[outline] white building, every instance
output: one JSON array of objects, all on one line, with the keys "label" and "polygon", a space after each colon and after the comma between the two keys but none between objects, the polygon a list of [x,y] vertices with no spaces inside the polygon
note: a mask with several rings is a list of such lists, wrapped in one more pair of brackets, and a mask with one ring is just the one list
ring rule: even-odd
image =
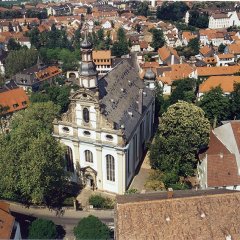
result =
[{"label": "white building", "polygon": [[239,140],[240,135],[239,131],[240,125],[240,121],[231,121],[229,122],[225,122],[222,126],[218,127],[211,131],[210,136],[210,140],[208,148],[205,153],[200,155],[200,161],[198,165],[198,176],[199,184],[202,189],[213,188],[225,188],[233,190],[240,190],[240,163]]},{"label": "white building", "polygon": [[135,174],[137,168],[141,162],[147,143],[150,139],[153,131],[154,113],[155,105],[153,92],[149,89],[145,87],[144,83],[139,77],[136,71],[131,67],[127,61],[120,62],[115,68],[99,80],[95,65],[92,60],[92,46],[85,35],[85,40],[81,43],[82,63],[79,70],[79,77],[76,82],[81,88],[71,95],[69,110],[62,116],[62,120],[54,122],[54,136],[67,146],[66,161],[67,159],[67,170],[72,173],[72,180],[82,183],[85,186],[104,191],[121,194],[125,192]]},{"label": "white building", "polygon": [[209,17],[209,23],[208,27],[211,29],[218,29],[227,28],[233,26],[239,26],[240,24],[240,22],[236,11],[232,11],[232,12],[223,13],[219,13],[213,14],[213,15]]}]

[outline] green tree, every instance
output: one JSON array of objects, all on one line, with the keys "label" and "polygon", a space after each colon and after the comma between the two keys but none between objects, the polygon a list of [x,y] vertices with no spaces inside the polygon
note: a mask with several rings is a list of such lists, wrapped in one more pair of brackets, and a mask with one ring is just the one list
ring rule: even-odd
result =
[{"label": "green tree", "polygon": [[80,220],[78,224],[74,229],[74,234],[77,240],[84,239],[109,239],[110,237],[110,229],[96,217],[95,216],[89,215],[89,216],[84,218]]},{"label": "green tree", "polygon": [[157,7],[157,11],[156,15],[158,19],[167,20],[178,21],[182,19],[189,8],[186,4],[185,2],[163,2],[162,6]]},{"label": "green tree", "polygon": [[165,42],[162,30],[157,29],[153,29],[151,30],[153,37],[152,35],[152,39],[151,48],[152,46],[155,50],[155,51],[159,50],[157,49],[163,47]]},{"label": "green tree", "polygon": [[231,114],[231,119],[240,119],[240,83],[234,83],[234,91],[230,94],[230,98]]},{"label": "green tree", "polygon": [[227,120],[229,116],[230,112],[230,107],[229,100],[227,96],[224,96],[224,94],[220,86],[213,88],[208,92],[203,95],[199,103],[199,105],[204,111],[206,115],[206,116],[209,120],[214,128],[218,125],[219,125],[222,120]]},{"label": "green tree", "polygon": [[188,44],[188,47],[191,48],[193,56],[194,55],[195,55],[199,54],[200,46],[200,44],[198,38],[193,38],[195,39],[191,39]]},{"label": "green tree", "polygon": [[7,49],[10,51],[13,50],[19,50],[21,47],[21,45],[17,42],[16,41],[14,38],[10,38],[7,45]]},{"label": "green tree", "polygon": [[33,221],[30,226],[29,229],[28,239],[56,239],[57,235],[57,229],[55,224],[50,220],[41,219],[37,219]]},{"label": "green tree", "polygon": [[24,48],[17,51],[11,51],[8,55],[6,59],[5,67],[6,71],[6,74],[8,77],[13,75],[21,71],[34,65],[37,61],[38,54],[36,50],[32,49],[26,49]]},{"label": "green tree", "polygon": [[58,116],[59,108],[50,102],[38,103],[32,105],[25,110],[16,114],[12,121],[10,126],[11,130],[9,134],[0,137],[0,179],[1,183],[0,188],[0,197],[14,199],[22,202],[27,205],[32,204],[43,204],[51,208],[58,209],[60,208],[64,199],[65,190],[68,186],[67,176],[65,170],[65,163],[64,156],[65,150],[60,144],[52,135],[52,122],[54,118]]},{"label": "green tree", "polygon": [[196,157],[200,149],[207,146],[209,137],[210,127],[209,120],[205,118],[203,110],[193,104],[182,101],[180,101],[170,106],[162,116],[158,133],[155,140],[150,149],[150,159],[152,167],[160,170],[165,173],[166,177],[165,182],[173,184],[178,182],[180,176],[184,176],[184,177],[193,175],[196,167],[197,159]]},{"label": "green tree", "polygon": [[171,95],[169,99],[169,104],[173,104],[177,102],[179,101],[177,100],[182,100],[187,102],[192,103],[196,100],[195,90],[196,86],[196,84],[195,80],[190,78],[185,78],[187,79],[178,80],[173,82],[172,86],[173,90]]},{"label": "green tree", "polygon": [[218,48],[218,52],[220,53],[224,53],[224,52],[226,45],[225,45],[222,43],[221,43]]},{"label": "green tree", "polygon": [[202,13],[197,10],[192,10],[194,11],[190,11],[189,24],[189,25],[194,26],[200,28],[207,28],[208,26],[209,21],[209,17],[207,13],[206,12]]},{"label": "green tree", "polygon": [[42,87],[42,91],[40,92],[32,93],[30,99],[32,103],[36,103],[43,102],[51,101],[57,105],[59,106],[61,114],[62,113],[68,110],[70,92],[71,88],[68,86],[63,86],[53,85],[51,86],[47,84],[46,85]]},{"label": "green tree", "polygon": [[141,2],[138,4],[137,11],[137,15],[145,16],[146,17],[150,14],[149,7],[147,2]]},{"label": "green tree", "polygon": [[129,53],[128,44],[128,42],[123,28],[119,28],[117,34],[118,41],[116,42],[114,42],[112,49],[112,55],[114,56],[121,57],[121,56]]}]

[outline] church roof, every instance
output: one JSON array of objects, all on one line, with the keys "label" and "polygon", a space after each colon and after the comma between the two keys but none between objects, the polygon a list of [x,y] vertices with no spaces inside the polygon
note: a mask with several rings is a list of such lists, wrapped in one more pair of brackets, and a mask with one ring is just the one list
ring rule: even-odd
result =
[{"label": "church roof", "polygon": [[[110,122],[114,122],[116,129],[122,129],[122,130],[127,140],[134,131],[147,107],[152,102],[154,97],[152,90],[146,88],[144,82],[140,78],[138,74],[132,66],[126,61],[121,61],[115,68],[100,79],[98,84],[100,97],[100,104],[102,112],[105,116]],[[142,109],[142,114],[139,110],[139,105],[141,102],[141,97],[142,95]],[[141,94],[141,88],[143,93]]]}]

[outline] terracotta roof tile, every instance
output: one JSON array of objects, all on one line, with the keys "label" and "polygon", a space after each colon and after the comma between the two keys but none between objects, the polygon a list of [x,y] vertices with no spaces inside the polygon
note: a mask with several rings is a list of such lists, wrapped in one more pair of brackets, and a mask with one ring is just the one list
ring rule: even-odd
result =
[{"label": "terracotta roof tile", "polygon": [[[239,206],[240,198],[240,193],[226,190],[212,190],[208,191],[179,191],[174,191],[172,199],[162,198],[168,193],[148,193],[129,196],[121,196],[117,197],[116,212],[116,240],[144,240],[148,239],[171,240],[204,240],[217,239],[215,240],[226,239],[226,235],[230,235],[232,239],[239,239],[240,233],[240,210]],[[182,198],[176,196],[182,194]]]},{"label": "terracotta roof tile", "polygon": [[51,66],[49,67],[48,67],[36,73],[36,77],[37,77],[39,81],[43,81],[49,79],[62,73],[62,70],[55,66]]},{"label": "terracotta roof tile", "polygon": [[223,67],[197,67],[197,72],[198,76],[215,76],[228,75],[232,75],[240,71],[240,66],[225,66]]},{"label": "terracotta roof tile", "polygon": [[11,113],[26,108],[29,101],[28,97],[25,92],[22,88],[16,88],[18,89],[14,89],[0,93],[0,105],[9,107],[8,113]]},{"label": "terracotta roof tile", "polygon": [[232,54],[220,54],[218,55],[217,55],[219,59],[232,58],[234,58],[234,55]]},{"label": "terracotta roof tile", "polygon": [[232,92],[233,91],[233,87],[235,82],[240,83],[240,76],[211,76],[199,86],[199,92],[202,93],[210,91],[211,89],[216,87],[219,86],[222,88],[223,92],[228,93]]},{"label": "terracotta roof tile", "polygon": [[199,50],[202,55],[205,55],[211,52],[213,50],[211,48],[206,45],[207,46],[205,46],[201,48],[199,49],[201,50]]},{"label": "terracotta roof tile", "polygon": [[0,239],[10,239],[11,237],[12,230],[14,225],[15,219],[10,213],[9,208],[9,204],[8,204],[4,202],[0,202]]}]

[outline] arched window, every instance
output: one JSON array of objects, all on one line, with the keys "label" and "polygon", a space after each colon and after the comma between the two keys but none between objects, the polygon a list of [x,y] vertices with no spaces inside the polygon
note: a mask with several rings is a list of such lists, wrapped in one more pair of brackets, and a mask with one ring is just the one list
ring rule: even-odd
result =
[{"label": "arched window", "polygon": [[107,180],[112,181],[114,182],[115,180],[115,161],[113,156],[108,154],[107,156],[106,154],[106,164],[107,176]]},{"label": "arched window", "polygon": [[93,163],[93,155],[91,151],[89,150],[85,150],[85,161],[88,162]]},{"label": "arched window", "polygon": [[90,122],[89,121],[89,110],[86,108],[84,108],[83,111],[83,118],[86,123]]},{"label": "arched window", "polygon": [[72,150],[70,147],[67,147],[67,150],[65,155],[66,161],[67,171],[72,172],[74,172],[73,155]]}]

